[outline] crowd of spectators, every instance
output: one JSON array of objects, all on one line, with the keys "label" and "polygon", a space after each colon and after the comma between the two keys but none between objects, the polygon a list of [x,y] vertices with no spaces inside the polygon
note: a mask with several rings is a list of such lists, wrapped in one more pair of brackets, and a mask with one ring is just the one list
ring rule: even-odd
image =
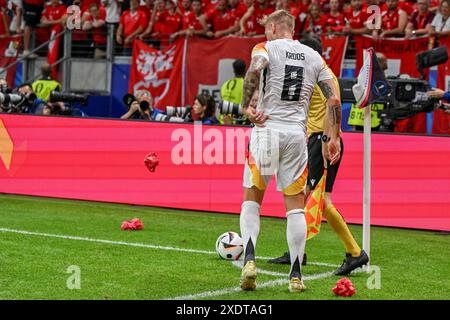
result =
[{"label": "crowd of spectators", "polygon": [[[74,42],[87,42],[97,49],[95,57],[103,57],[106,43],[106,25],[111,24],[115,33],[116,45],[126,50],[131,48],[134,39],[138,38],[157,46],[165,46],[179,36],[199,36],[209,38],[217,38],[233,34],[250,36],[264,34],[263,18],[277,9],[287,9],[296,19],[296,36],[300,37],[305,34],[351,35],[356,34],[369,34],[378,39],[389,37],[411,37],[427,34],[433,39],[450,34],[450,0],[416,0],[412,1],[388,0],[255,0],[52,0],[46,4],[44,0],[0,0],[1,15],[0,20],[0,37],[16,34],[24,35],[24,54],[28,55],[32,48],[30,40],[33,29],[39,42],[48,40],[50,30],[56,26],[65,26],[77,14],[77,10],[67,8],[76,4],[80,9],[79,16],[81,21],[72,38]],[[375,4],[381,8],[381,20],[376,30],[366,24],[371,15],[367,8]]]},{"label": "crowd of spectators", "polygon": [[[48,40],[51,31],[60,31],[75,23],[75,28],[72,28],[72,42],[91,48],[91,57],[102,58],[106,56],[107,30],[112,30],[114,42],[120,53],[130,56],[134,39],[140,39],[158,48],[165,47],[179,37],[201,37],[213,39],[230,35],[247,36],[264,35],[263,21],[266,16],[278,9],[288,10],[296,18],[295,37],[326,35],[330,36],[367,34],[379,40],[390,37],[412,38],[425,35],[429,36],[430,48],[439,45],[439,37],[450,36],[450,0],[263,0],[51,0],[47,3],[43,0],[0,0],[0,39],[14,34],[23,36],[23,56],[31,58],[36,56],[30,53],[33,47],[31,34],[40,42]],[[192,119],[201,119],[207,123],[220,123],[231,124],[236,123],[236,118],[225,112],[219,115],[218,109],[223,105],[213,105],[211,97],[200,95],[192,103]],[[135,118],[152,119],[158,115],[150,104],[150,110],[141,110],[138,102],[130,106],[123,118]],[[381,13],[380,20],[373,17],[373,6],[377,6]],[[231,80],[241,83],[243,79],[243,72],[236,72],[236,78]],[[149,94],[140,92],[137,96],[137,100],[150,99]],[[83,49],[78,55],[86,55]],[[77,55],[77,50],[72,49],[73,54]],[[23,90],[33,88],[25,86]]]}]

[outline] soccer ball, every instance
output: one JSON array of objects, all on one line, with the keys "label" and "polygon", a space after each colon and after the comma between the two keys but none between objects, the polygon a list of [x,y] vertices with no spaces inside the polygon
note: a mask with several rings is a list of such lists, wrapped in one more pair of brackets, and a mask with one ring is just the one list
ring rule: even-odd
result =
[{"label": "soccer ball", "polygon": [[222,259],[231,260],[238,260],[243,252],[244,248],[243,247],[243,241],[239,234],[233,231],[229,231],[219,236],[216,242],[216,251]]}]

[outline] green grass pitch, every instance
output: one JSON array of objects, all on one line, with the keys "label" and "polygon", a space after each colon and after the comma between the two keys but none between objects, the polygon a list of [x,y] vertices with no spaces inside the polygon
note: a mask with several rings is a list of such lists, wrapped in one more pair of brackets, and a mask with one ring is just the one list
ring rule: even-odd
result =
[{"label": "green grass pitch", "polygon": [[[259,287],[255,292],[242,292],[238,290],[240,269],[229,261],[221,260],[213,252],[216,238],[225,231],[239,231],[239,215],[234,215],[90,202],[8,195],[0,195],[0,299],[169,299],[179,297],[199,299],[432,299],[450,299],[450,270],[448,256],[450,249],[450,236],[434,232],[372,227],[372,264],[379,267],[380,274],[359,272],[349,276],[358,291],[352,298],[335,297],[330,290],[340,278],[329,274],[344,258],[343,246],[327,224],[323,223],[321,233],[306,244],[309,263],[303,270],[307,291],[301,294],[289,294],[286,282],[289,266],[270,265],[263,259],[257,260],[257,267],[261,269],[257,280]],[[274,257],[286,251],[285,219],[262,218],[256,254],[263,257]],[[144,222],[144,231],[120,231],[121,221],[138,217]],[[68,290],[67,281],[73,274],[67,272],[70,265],[80,269],[80,289]],[[351,229],[357,240],[361,241],[362,227],[351,225]],[[200,250],[193,252],[172,250],[175,248]],[[148,246],[130,246],[134,243],[141,243]],[[379,289],[367,287],[379,283]],[[108,240],[115,243],[101,242],[97,240]],[[27,234],[22,231],[40,234]],[[69,235],[75,238],[62,238]]]}]

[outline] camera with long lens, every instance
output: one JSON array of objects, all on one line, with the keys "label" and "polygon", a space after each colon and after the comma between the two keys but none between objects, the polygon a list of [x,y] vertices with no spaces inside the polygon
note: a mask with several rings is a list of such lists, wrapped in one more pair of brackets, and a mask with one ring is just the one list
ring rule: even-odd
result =
[{"label": "camera with long lens", "polygon": [[0,93],[7,94],[12,92],[12,91],[9,87],[7,83],[4,83],[0,85]]},{"label": "camera with long lens", "polygon": [[49,99],[49,102],[62,102],[72,104],[76,103],[80,103],[81,105],[86,106],[88,102],[88,97],[87,95],[72,93],[63,92],[55,91],[51,91]]},{"label": "camera with long lens", "polygon": [[0,105],[2,109],[6,112],[28,113],[29,109],[33,104],[37,97],[34,93],[23,94],[17,93],[6,93],[0,92]]},{"label": "camera with long lens", "polygon": [[[125,105],[126,105],[128,109],[130,108],[132,103],[139,100],[133,95],[129,93],[128,92],[125,96],[124,94],[123,101]],[[149,102],[144,100],[139,103],[140,108],[142,111],[146,111],[150,109],[150,105]]]},{"label": "camera with long lens", "polygon": [[[51,115],[63,115],[70,116],[83,117],[87,115],[82,111],[79,108],[75,107],[75,104],[78,103],[82,106],[86,106],[88,103],[88,97],[87,95],[72,93],[63,92],[55,91],[51,91],[49,99],[49,104],[52,108]],[[62,106],[58,105],[51,105],[56,102],[62,102],[68,105]]]},{"label": "camera with long lens", "polygon": [[169,116],[174,116],[185,119],[187,117],[191,114],[192,107],[179,107],[167,106],[166,109],[166,115]]},{"label": "camera with long lens", "polygon": [[177,116],[170,116],[166,114],[163,113],[159,113],[155,115],[155,117],[151,120],[155,121],[168,122],[185,122],[185,119]]},{"label": "camera with long lens", "polygon": [[25,99],[25,97],[23,95],[14,93],[6,93],[0,92],[0,105],[4,106],[6,108],[7,106],[16,105],[24,101]]},{"label": "camera with long lens", "polygon": [[227,101],[223,101],[219,103],[218,108],[220,113],[223,114],[230,114],[234,116],[243,116],[242,105],[234,103]]},{"label": "camera with long lens", "polygon": [[185,122],[189,120],[190,119],[191,111],[191,107],[179,107],[167,106],[166,109],[166,113],[160,113],[156,114],[153,120],[155,121],[176,122]]}]

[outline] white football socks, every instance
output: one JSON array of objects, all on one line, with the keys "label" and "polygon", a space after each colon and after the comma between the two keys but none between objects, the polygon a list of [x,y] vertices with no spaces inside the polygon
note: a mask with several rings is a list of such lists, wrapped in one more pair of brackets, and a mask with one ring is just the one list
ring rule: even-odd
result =
[{"label": "white football socks", "polygon": [[244,201],[242,205],[241,213],[240,218],[240,226],[241,236],[243,240],[245,257],[244,264],[250,260],[255,260],[255,255],[254,251],[256,246],[256,242],[259,234],[260,228],[260,206],[257,202],[251,201]]},{"label": "white football socks", "polygon": [[294,209],[286,213],[287,217],[287,239],[290,255],[291,265],[290,278],[294,277],[301,277],[301,265],[305,249],[307,229],[306,221],[303,209]]}]

